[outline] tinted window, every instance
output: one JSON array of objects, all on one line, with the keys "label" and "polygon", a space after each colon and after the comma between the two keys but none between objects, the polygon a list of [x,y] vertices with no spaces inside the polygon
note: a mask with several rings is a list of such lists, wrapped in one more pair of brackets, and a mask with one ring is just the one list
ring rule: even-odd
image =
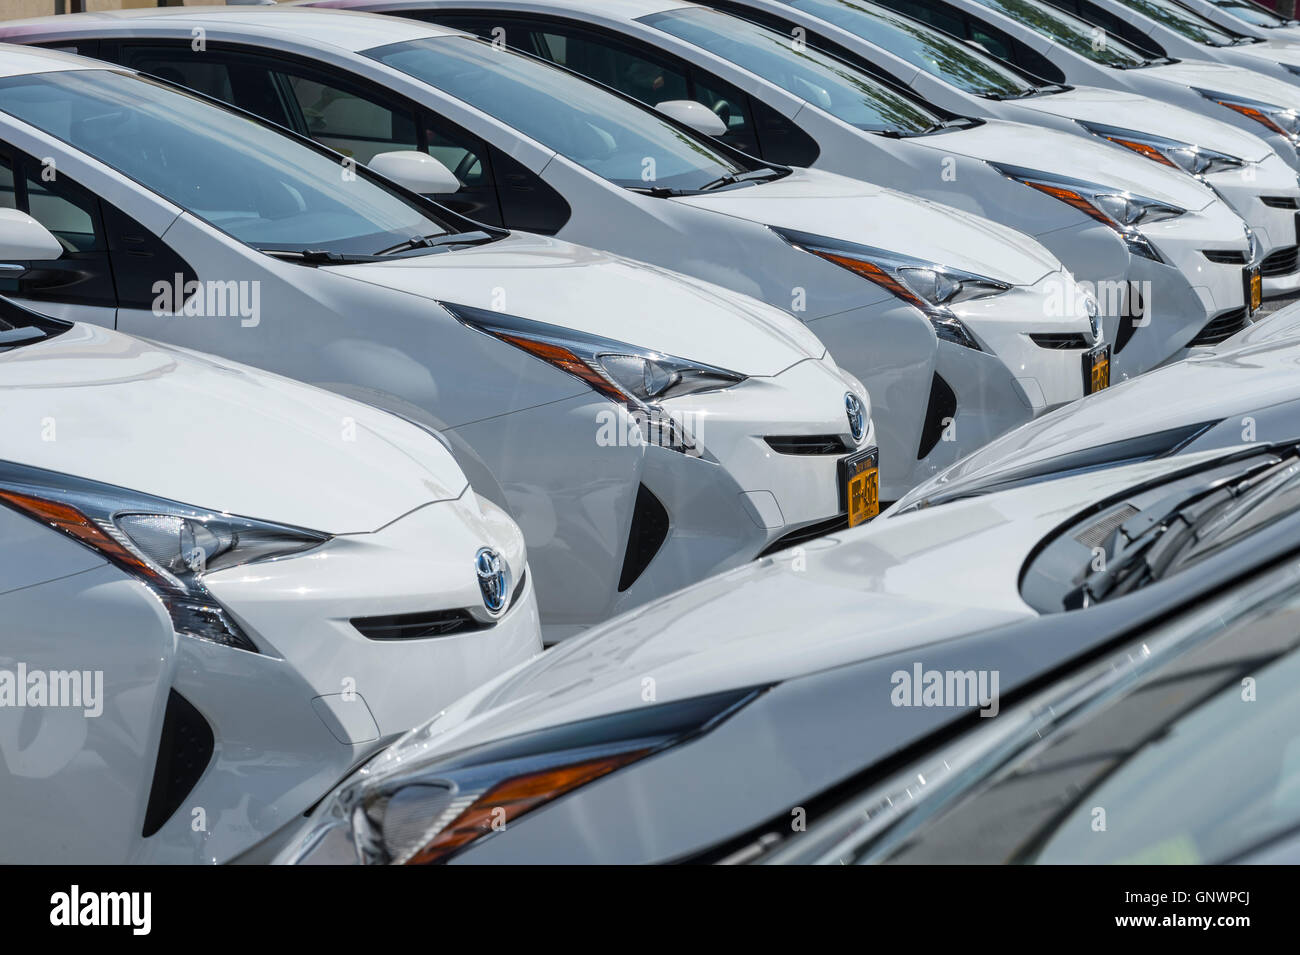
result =
[{"label": "tinted window", "polygon": [[943,120],[920,104],[853,67],[809,47],[796,50],[789,36],[725,14],[700,8],[687,8],[642,18],[644,22],[732,62],[858,128],[868,130],[892,130],[916,134],[937,126]]},{"label": "tinted window", "polygon": [[487,43],[462,37],[448,36],[400,43],[368,51],[368,55],[472,105],[606,179],[622,186],[643,187],[648,185],[692,189],[745,170],[708,143],[673,126],[650,111],[611,94],[571,74],[523,56],[496,51]]},{"label": "tinted window", "polygon": [[1051,38],[1064,47],[1095,62],[1111,67],[1130,68],[1144,65],[1148,59],[1140,51],[1112,36],[1099,26],[1035,0],[978,0],[984,5],[1017,21],[1035,31]]},{"label": "tinted window", "polygon": [[[1152,863],[1224,863],[1300,825],[1300,594],[1293,584],[1280,595],[1222,617],[1181,637],[1177,647],[1164,653],[1158,635],[1133,653],[1132,660],[1153,652],[1153,659],[1115,692],[1101,692],[1055,724],[1040,725],[1010,757],[992,761],[945,799],[935,815],[877,861],[906,862]],[[1096,830],[1097,808],[1105,809],[1105,832]]]},{"label": "tinted window", "polygon": [[1216,6],[1230,13],[1235,17],[1248,23],[1269,28],[1283,27],[1287,21],[1266,8],[1240,0],[1212,0]]},{"label": "tinted window", "polygon": [[1168,0],[1124,0],[1125,5],[1136,12],[1159,22],[1184,38],[1210,46],[1225,46],[1234,43],[1234,36],[1198,14]]},{"label": "tinted window", "polygon": [[336,160],[259,123],[144,78],[109,71],[89,70],[0,78],[0,109],[72,145],[254,247],[293,250],[312,249],[372,253],[398,245],[414,236],[444,234],[448,228],[415,205],[369,178],[364,170],[350,169]]},{"label": "tinted window", "polygon": [[887,50],[926,72],[975,95],[1020,95],[1032,89],[1032,84],[991,56],[986,56],[954,37],[914,20],[877,7],[848,0],[788,0],[791,6],[831,23]]}]

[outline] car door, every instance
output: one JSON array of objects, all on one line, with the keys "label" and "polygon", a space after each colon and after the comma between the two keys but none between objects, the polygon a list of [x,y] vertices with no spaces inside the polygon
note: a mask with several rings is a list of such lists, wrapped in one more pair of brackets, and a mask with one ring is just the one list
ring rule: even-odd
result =
[{"label": "car door", "polygon": [[423,151],[440,160],[456,177],[461,185],[456,192],[429,196],[465,216],[493,225],[503,225],[493,160],[483,140],[440,120],[428,111],[359,79],[260,50],[212,44],[197,54],[188,44],[153,41],[117,43],[114,59],[126,66],[185,86],[234,105],[308,137],[365,165],[379,153],[395,151]]},{"label": "car door", "polygon": [[0,146],[0,208],[15,209],[29,214],[47,228],[64,248],[60,258],[52,261],[7,261],[3,264],[26,269],[15,276],[0,276],[0,292],[42,313],[114,327],[117,301],[100,201],[60,172],[52,157],[43,163],[18,151]]}]

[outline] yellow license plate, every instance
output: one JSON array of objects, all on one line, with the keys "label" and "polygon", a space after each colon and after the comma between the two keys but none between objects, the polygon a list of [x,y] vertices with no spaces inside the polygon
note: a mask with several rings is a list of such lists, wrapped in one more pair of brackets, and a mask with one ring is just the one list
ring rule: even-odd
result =
[{"label": "yellow license plate", "polygon": [[878,449],[870,448],[841,460],[842,480],[849,526],[854,527],[876,516],[879,512],[879,482]]},{"label": "yellow license plate", "polygon": [[1251,273],[1250,282],[1250,308],[1252,312],[1259,309],[1262,304],[1262,277],[1260,272],[1256,271]]},{"label": "yellow license plate", "polygon": [[1107,388],[1110,383],[1110,346],[1106,345],[1096,351],[1090,352],[1084,356],[1084,380],[1087,394],[1092,394]]}]

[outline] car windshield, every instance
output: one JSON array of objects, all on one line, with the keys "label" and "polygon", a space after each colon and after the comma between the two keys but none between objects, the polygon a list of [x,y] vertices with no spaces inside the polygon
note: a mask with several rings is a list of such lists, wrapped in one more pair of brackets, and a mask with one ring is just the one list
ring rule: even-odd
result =
[{"label": "car windshield", "polygon": [[984,5],[1052,39],[1067,49],[1092,61],[1108,67],[1123,69],[1137,68],[1148,64],[1149,60],[1143,53],[1108,33],[1100,27],[1037,0],[978,0]]},{"label": "car windshield", "polygon": [[657,187],[677,191],[695,191],[749,171],[705,139],[688,134],[652,110],[629,101],[564,70],[526,56],[494,49],[488,42],[461,36],[443,36],[394,44],[365,51],[367,55],[471,105],[611,182],[629,188]]},{"label": "car windshield", "polygon": [[[39,315],[0,296],[0,354],[37,342],[57,336],[71,327],[71,323]],[[4,272],[0,270],[0,292],[13,281],[4,279]]]},{"label": "car windshield", "polygon": [[110,70],[72,70],[0,78],[0,110],[73,146],[255,249],[291,251],[328,250],[343,254],[374,254],[419,236],[445,235],[450,228],[358,167],[340,166],[345,161],[283,134],[268,125],[142,77]]},{"label": "car windshield", "polygon": [[935,28],[873,4],[851,0],[786,0],[789,5],[841,28],[896,55],[929,74],[974,95],[998,98],[1012,98],[1030,95],[1037,91],[1035,84],[992,57]]},{"label": "car windshield", "polygon": [[1003,711],[1007,731],[990,724],[941,754],[947,765],[966,759],[971,769],[906,808],[886,828],[864,833],[861,848],[849,851],[856,862],[921,863],[1222,864],[1237,861],[1281,838],[1293,837],[1300,823],[1300,586],[1294,561],[1255,584],[1240,588],[1231,601],[1143,636],[1141,641],[1027,705],[1024,712]]},{"label": "car windshield", "polygon": [[1215,6],[1228,12],[1238,19],[1254,25],[1269,28],[1278,28],[1286,26],[1291,22],[1281,17],[1268,9],[1243,0],[1212,0]]},{"label": "car windshield", "polygon": [[641,21],[734,63],[859,129],[910,135],[928,132],[942,126],[943,118],[868,75],[812,48],[796,49],[788,36],[729,15],[702,8],[688,8],[642,17]]},{"label": "car windshield", "polygon": [[1187,39],[1204,45],[1217,47],[1233,45],[1239,38],[1220,28],[1200,15],[1169,0],[1122,0],[1127,7],[1160,23]]}]

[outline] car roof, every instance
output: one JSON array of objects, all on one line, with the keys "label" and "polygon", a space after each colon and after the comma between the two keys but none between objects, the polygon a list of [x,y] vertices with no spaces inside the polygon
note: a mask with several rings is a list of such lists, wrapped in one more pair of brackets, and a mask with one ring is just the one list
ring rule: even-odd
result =
[{"label": "car roof", "polygon": [[16,76],[59,71],[117,69],[109,64],[53,50],[49,50],[6,43],[0,43],[0,77]]},{"label": "car roof", "polygon": [[0,38],[63,35],[93,37],[137,33],[146,29],[153,36],[170,29],[186,33],[195,26],[235,33],[246,32],[252,36],[290,35],[297,40],[356,52],[390,44],[425,38],[460,34],[455,31],[408,19],[367,13],[298,7],[226,6],[143,8],[21,20],[0,24]]}]

